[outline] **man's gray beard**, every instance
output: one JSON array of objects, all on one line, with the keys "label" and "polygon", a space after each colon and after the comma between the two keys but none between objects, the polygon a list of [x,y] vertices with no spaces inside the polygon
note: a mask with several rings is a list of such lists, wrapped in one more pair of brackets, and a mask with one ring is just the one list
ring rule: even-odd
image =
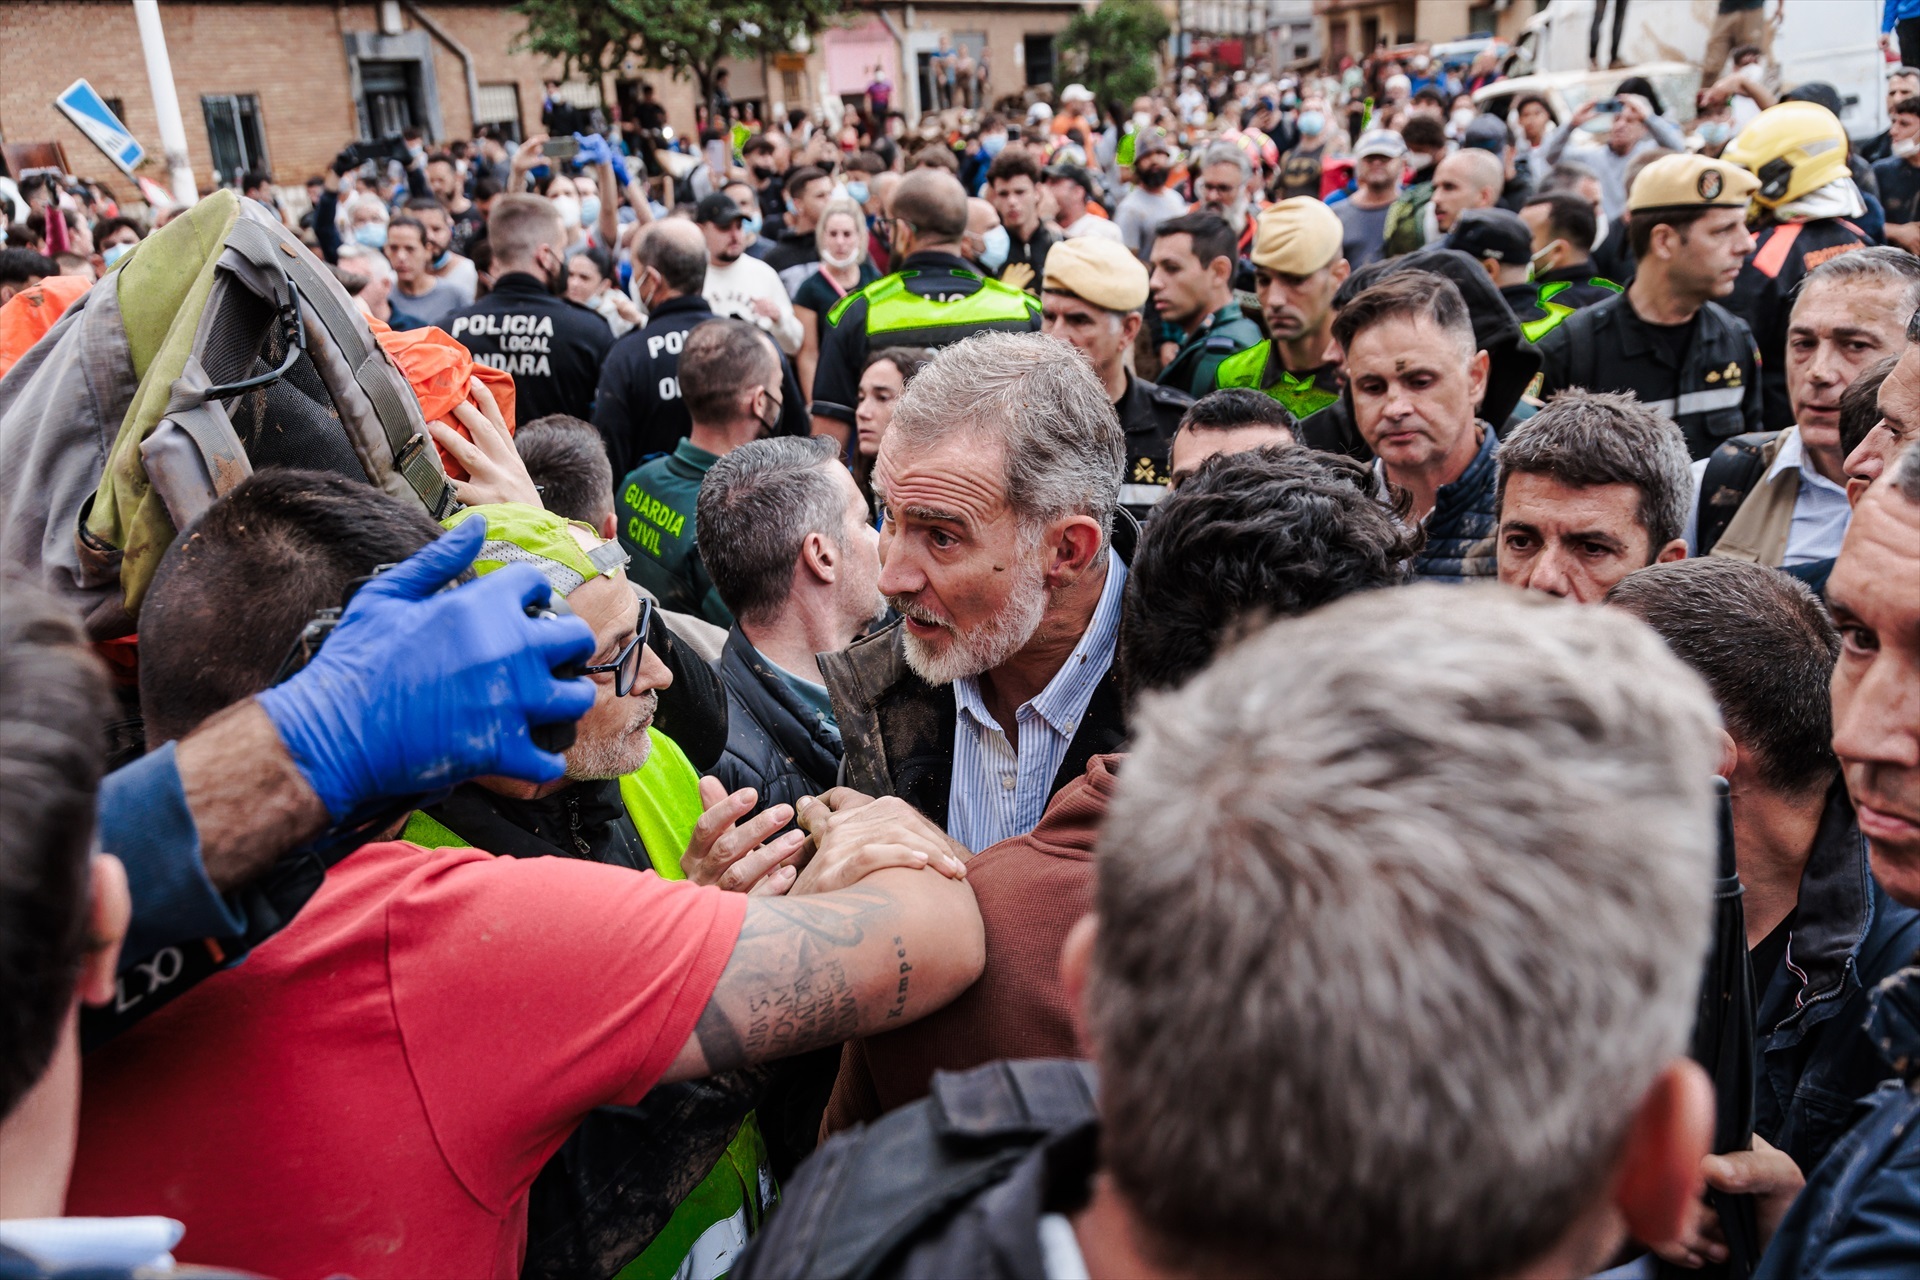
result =
[{"label": "man's gray beard", "polygon": [[[903,627],[904,653],[911,671],[930,684],[941,687],[964,677],[976,676],[1002,665],[1030,641],[1042,622],[1049,600],[1042,567],[1030,561],[1022,565],[1005,605],[995,616],[968,635],[949,628],[951,639],[943,652],[936,653],[922,640]],[[915,608],[908,598],[891,598],[892,606],[908,616],[936,624],[939,620]]]},{"label": "man's gray beard", "polygon": [[631,732],[632,725],[644,715],[644,723],[650,725],[657,708],[657,694],[650,692],[635,700],[634,713],[627,718],[625,726],[629,731],[604,740],[588,741],[580,738],[565,754],[565,773],[570,781],[604,780],[622,777],[643,767],[651,752],[651,738],[644,728],[637,732]]}]

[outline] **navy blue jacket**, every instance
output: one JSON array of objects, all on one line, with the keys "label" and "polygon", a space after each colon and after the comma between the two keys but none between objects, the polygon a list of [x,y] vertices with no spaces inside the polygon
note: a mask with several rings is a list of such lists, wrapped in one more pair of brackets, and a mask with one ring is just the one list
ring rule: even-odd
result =
[{"label": "navy blue jacket", "polygon": [[1808,1171],[1818,1164],[1848,1127],[1859,1102],[1894,1073],[1864,1030],[1871,992],[1920,950],[1920,912],[1892,901],[1870,876],[1867,851],[1844,786],[1835,780],[1802,878],[1791,939],[1773,974],[1755,973],[1759,999],[1756,1021],[1760,1067],[1756,1091],[1755,1130]]},{"label": "navy blue jacket", "polygon": [[1913,1275],[1920,1270],[1920,967],[1908,966],[1874,992],[1867,1032],[1901,1077],[1887,1082],[1872,1098],[1866,1115],[1842,1137],[1810,1177],[1764,1254],[1753,1280],[1864,1280]]},{"label": "navy blue jacket", "polygon": [[1479,452],[1457,480],[1438,489],[1435,506],[1423,523],[1427,543],[1414,560],[1413,575],[1420,580],[1461,582],[1497,576],[1497,434],[1483,422],[1477,424],[1483,436]]}]

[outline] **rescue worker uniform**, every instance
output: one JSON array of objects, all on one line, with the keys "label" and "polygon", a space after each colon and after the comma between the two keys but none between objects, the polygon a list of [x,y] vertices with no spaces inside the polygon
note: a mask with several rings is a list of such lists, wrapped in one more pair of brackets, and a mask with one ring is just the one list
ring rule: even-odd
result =
[{"label": "rescue worker uniform", "polygon": [[853,426],[859,379],[870,350],[887,346],[942,347],[983,331],[1034,332],[1041,326],[1038,298],[999,281],[984,277],[963,258],[947,251],[922,250],[907,257],[898,271],[842,298],[824,318],[811,413]]},{"label": "rescue worker uniform", "polygon": [[[1694,460],[1704,458],[1726,438],[1760,429],[1762,409],[1758,351],[1746,323],[1716,302],[1706,300],[1692,318],[1679,326],[1650,324],[1635,311],[1629,291],[1567,315],[1538,342],[1543,358],[1541,399],[1574,386],[1597,392],[1628,392],[1672,418],[1681,429]],[[1642,171],[1629,196],[1630,211],[1745,207],[1758,182],[1752,175],[1726,162],[1695,155],[1660,157]]]},{"label": "rescue worker uniform", "polygon": [[[1333,211],[1317,199],[1299,198],[1279,202],[1260,213],[1251,260],[1260,268],[1297,278],[1312,275],[1341,261],[1345,228]],[[1341,389],[1339,365],[1330,362],[1307,370],[1288,370],[1270,338],[1220,361],[1211,385],[1197,381],[1192,388],[1196,396],[1224,387],[1244,387],[1262,391],[1282,404],[1298,421],[1337,402]]]},{"label": "rescue worker uniform", "polygon": [[[1143,519],[1167,491],[1170,483],[1170,443],[1192,398],[1175,389],[1136,378],[1130,371],[1125,373],[1126,388],[1113,406],[1125,437],[1125,458],[1119,502],[1137,519]],[[1041,293],[1070,297],[1120,316],[1139,312],[1149,297],[1149,277],[1145,266],[1121,243],[1094,237],[1076,237],[1052,248]]]},{"label": "rescue worker uniform", "polygon": [[502,275],[485,297],[445,318],[442,323],[448,333],[467,347],[476,361],[513,375],[519,422],[557,413],[591,421],[602,365],[614,341],[606,320],[595,311],[550,292],[545,281],[526,271]]},{"label": "rescue worker uniform", "polygon": [[1874,243],[1875,237],[1853,220],[1867,214],[1867,205],[1849,164],[1850,142],[1835,113],[1814,101],[1787,101],[1763,111],[1734,137],[1723,153],[1723,160],[1753,174],[1759,226],[1755,248],[1740,272],[1726,307],[1746,321],[1756,340],[1762,364],[1763,424],[1767,430],[1783,430],[1795,424],[1785,382],[1786,333],[1795,292],[1807,273],[1836,256]]},{"label": "rescue worker uniform", "polygon": [[1209,315],[1190,336],[1185,336],[1172,361],[1161,372],[1157,382],[1162,386],[1195,396],[1217,387],[1217,370],[1225,360],[1262,342],[1263,336],[1257,324],[1243,312],[1237,301],[1231,302]]}]

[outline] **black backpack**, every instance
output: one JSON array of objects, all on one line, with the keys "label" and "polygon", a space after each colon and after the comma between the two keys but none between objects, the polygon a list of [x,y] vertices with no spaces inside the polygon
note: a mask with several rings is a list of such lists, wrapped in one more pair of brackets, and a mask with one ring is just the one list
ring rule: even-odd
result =
[{"label": "black backpack", "polygon": [[863,1280],[880,1275],[902,1248],[943,1227],[957,1210],[1000,1182],[1036,1147],[1094,1129],[1096,1072],[1090,1063],[1067,1060],[1001,1061],[961,1073],[935,1072],[929,1097],[831,1139],[802,1168],[783,1192],[782,1202],[730,1271],[732,1280],[787,1276],[824,1280]]},{"label": "black backpack", "polygon": [[1772,431],[1737,435],[1720,443],[1709,457],[1700,486],[1694,555],[1706,556],[1722,537],[1741,506],[1766,473],[1770,460],[1767,449],[1783,433]]}]

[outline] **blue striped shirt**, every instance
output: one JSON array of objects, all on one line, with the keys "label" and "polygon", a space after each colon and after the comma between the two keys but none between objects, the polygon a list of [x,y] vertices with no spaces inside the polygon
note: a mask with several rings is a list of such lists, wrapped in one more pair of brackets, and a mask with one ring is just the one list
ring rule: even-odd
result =
[{"label": "blue striped shirt", "polygon": [[1016,711],[1017,751],[985,703],[976,676],[954,681],[957,715],[948,814],[948,834],[976,853],[1002,840],[1029,833],[1039,822],[1050,797],[1051,782],[1060,768],[1095,689],[1113,662],[1126,570],[1118,556],[1108,552],[1106,581],[1090,623],[1067,661],[1038,695]]}]

